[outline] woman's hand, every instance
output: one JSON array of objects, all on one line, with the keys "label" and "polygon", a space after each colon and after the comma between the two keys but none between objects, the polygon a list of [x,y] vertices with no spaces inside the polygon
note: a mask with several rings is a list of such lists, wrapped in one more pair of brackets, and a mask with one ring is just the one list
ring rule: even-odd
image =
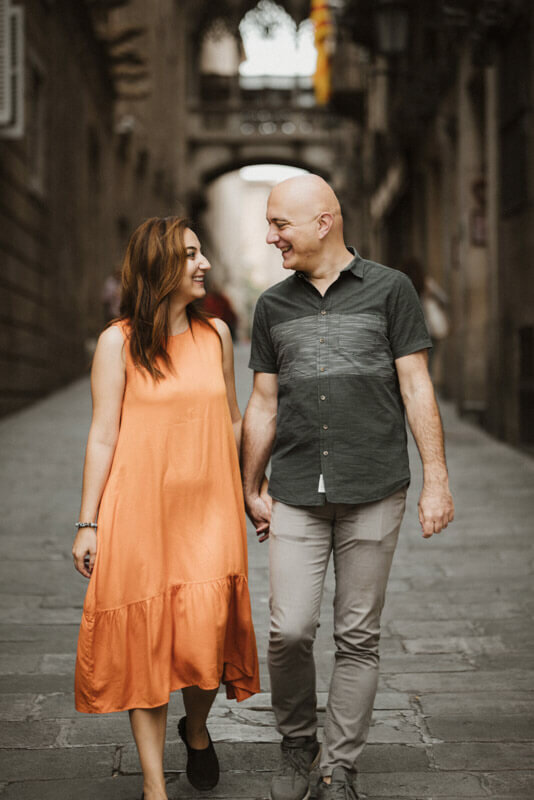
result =
[{"label": "woman's hand", "polygon": [[96,557],[97,549],[97,536],[95,530],[91,528],[80,528],[77,534],[73,545],[72,552],[75,567],[85,578],[90,578],[92,573]]}]

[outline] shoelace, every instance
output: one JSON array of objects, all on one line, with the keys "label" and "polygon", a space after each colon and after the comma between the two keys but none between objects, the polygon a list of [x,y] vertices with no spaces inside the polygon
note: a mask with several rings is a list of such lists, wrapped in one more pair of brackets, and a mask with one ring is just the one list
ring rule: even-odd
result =
[{"label": "shoelace", "polygon": [[291,772],[295,771],[307,779],[309,775],[309,765],[307,759],[305,759],[304,754],[300,748],[294,750],[286,749],[282,751],[283,762],[278,775],[286,775]]},{"label": "shoelace", "polygon": [[342,782],[336,781],[331,783],[332,791],[331,800],[358,800],[358,796],[352,785],[347,782]]}]

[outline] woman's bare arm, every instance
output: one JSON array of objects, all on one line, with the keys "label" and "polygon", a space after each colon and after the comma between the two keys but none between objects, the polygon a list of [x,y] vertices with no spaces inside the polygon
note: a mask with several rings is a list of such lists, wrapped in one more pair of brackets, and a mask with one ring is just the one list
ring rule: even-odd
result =
[{"label": "woman's bare arm", "polygon": [[[83,478],[82,496],[79,520],[83,522],[95,522],[101,498],[109,473],[118,437],[125,382],[125,362],[122,332],[116,327],[110,327],[101,334],[95,353],[91,376],[91,387],[93,403],[93,416],[86,449]],[[85,577],[90,578],[96,556],[97,540],[95,531],[90,528],[82,528],[77,533],[72,550],[76,569]],[[89,566],[84,563],[85,556],[89,556]]]},{"label": "woman's bare arm", "polygon": [[216,327],[220,337],[222,345],[222,361],[228,404],[230,412],[238,454],[240,450],[241,442],[242,416],[237,401],[235,382],[233,343],[228,325],[216,317],[213,321]]}]

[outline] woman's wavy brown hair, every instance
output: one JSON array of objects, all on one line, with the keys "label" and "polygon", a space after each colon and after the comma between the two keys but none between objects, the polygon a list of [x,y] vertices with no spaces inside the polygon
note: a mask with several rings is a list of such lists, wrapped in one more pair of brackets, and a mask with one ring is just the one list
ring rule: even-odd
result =
[{"label": "woman's wavy brown hair", "polygon": [[[167,349],[170,332],[170,302],[173,292],[177,290],[183,278],[187,255],[184,240],[184,232],[191,227],[187,219],[172,216],[163,218],[155,217],[145,220],[133,233],[128,245],[122,268],[122,290],[120,310],[120,319],[128,323],[130,330],[129,342],[132,359],[135,365],[145,370],[157,381],[165,377],[161,365],[172,371],[171,361]],[[190,324],[194,318],[211,327],[208,315],[192,302],[185,308]]]}]

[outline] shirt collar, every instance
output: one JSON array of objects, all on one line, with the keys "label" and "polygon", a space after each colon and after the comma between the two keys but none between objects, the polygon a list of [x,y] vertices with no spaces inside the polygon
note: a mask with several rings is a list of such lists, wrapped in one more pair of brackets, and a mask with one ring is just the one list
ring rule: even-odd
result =
[{"label": "shirt collar", "polygon": [[[358,278],[363,279],[364,273],[364,269],[363,260],[354,247],[350,246],[347,246],[347,250],[353,255],[353,259],[351,261],[341,272],[341,273],[349,271]],[[297,277],[307,279],[307,274],[298,270],[295,274]]]},{"label": "shirt collar", "polygon": [[359,278],[363,278],[364,273],[363,264],[363,260],[354,247],[350,246],[346,247],[353,256],[353,258],[349,264],[341,272],[351,271],[355,276]]}]

